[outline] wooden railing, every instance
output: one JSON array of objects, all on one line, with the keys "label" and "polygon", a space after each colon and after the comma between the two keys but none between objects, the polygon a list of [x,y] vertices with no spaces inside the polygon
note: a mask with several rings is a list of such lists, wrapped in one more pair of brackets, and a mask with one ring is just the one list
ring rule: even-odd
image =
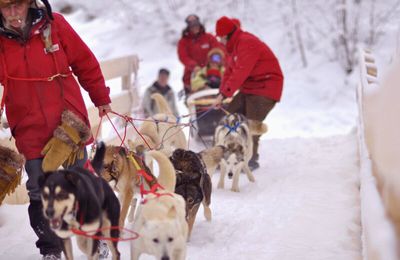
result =
[{"label": "wooden railing", "polygon": [[[132,55],[101,62],[101,67],[106,81],[121,78],[121,90],[116,94],[111,96],[112,102],[112,109],[120,114],[131,115],[134,111],[139,109],[139,101],[137,81],[137,74],[139,67],[139,60],[136,55]],[[97,108],[91,105],[88,109],[89,119],[91,123],[93,135],[96,133],[100,121]],[[118,144],[119,140],[115,132],[110,135],[104,135],[100,128],[98,139],[106,141],[110,144]],[[133,129],[128,126],[128,136],[130,137],[133,133]],[[116,124],[120,126],[124,123],[120,120],[115,120]],[[109,127],[108,122],[105,122],[104,125]],[[111,118],[116,116],[110,115]]]},{"label": "wooden railing", "polygon": [[376,260],[393,260],[398,259],[398,239],[396,233],[396,225],[394,217],[391,213],[400,202],[400,197],[393,193],[393,188],[400,192],[400,178],[391,178],[391,174],[400,174],[400,166],[397,159],[400,153],[389,154],[395,152],[394,145],[399,145],[400,121],[392,117],[394,112],[398,119],[400,110],[395,110],[400,98],[400,91],[394,91],[390,84],[396,84],[396,82],[386,81],[383,85],[379,83],[377,76],[378,73],[374,58],[370,51],[360,50],[360,59],[361,78],[357,91],[359,114],[359,131],[360,181],[361,210],[363,234],[363,254],[365,259]]}]

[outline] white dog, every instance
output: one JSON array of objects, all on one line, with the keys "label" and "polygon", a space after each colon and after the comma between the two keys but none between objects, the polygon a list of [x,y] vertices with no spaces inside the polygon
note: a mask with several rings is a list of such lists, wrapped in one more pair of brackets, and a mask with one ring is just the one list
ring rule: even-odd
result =
[{"label": "white dog", "polygon": [[153,255],[160,260],[172,259],[175,260],[182,260],[186,258],[186,243],[188,236],[188,225],[186,221],[185,202],[183,198],[179,195],[174,193],[176,180],[175,171],[172,164],[166,156],[161,153],[155,154],[152,150],[150,153],[156,160],[159,163],[160,175],[157,181],[166,189],[158,192],[160,196],[150,194],[146,196],[144,204],[140,204],[135,220],[133,229],[140,234],[138,239],[133,241],[131,245],[131,260],[137,260],[142,253]]},{"label": "white dog", "polygon": [[248,165],[248,163],[252,156],[253,146],[252,136],[249,128],[247,119],[243,115],[235,113],[228,115],[221,119],[216,129],[214,139],[215,137],[215,145],[224,147],[224,153],[221,159],[220,164],[221,173],[219,182],[217,188],[224,188],[224,179],[227,172],[229,179],[233,177],[233,181],[231,190],[235,192],[239,192],[239,177],[242,170],[247,174],[248,180],[254,183],[255,179]]}]

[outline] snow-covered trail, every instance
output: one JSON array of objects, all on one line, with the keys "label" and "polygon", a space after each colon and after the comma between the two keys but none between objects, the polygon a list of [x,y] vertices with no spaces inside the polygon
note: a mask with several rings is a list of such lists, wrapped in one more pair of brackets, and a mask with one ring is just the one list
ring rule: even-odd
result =
[{"label": "snow-covered trail", "polygon": [[[321,138],[313,138],[267,139],[262,142],[262,153],[261,168],[254,172],[256,183],[249,183],[243,174],[240,180],[241,193],[234,193],[229,190],[231,182],[226,181],[226,190],[214,189],[212,197],[213,219],[211,223],[206,222],[200,209],[188,247],[188,259],[301,259],[307,260],[314,259],[361,259],[361,239],[359,193],[359,173],[357,153],[357,136],[353,134]],[[27,206],[13,206],[5,205],[0,208],[0,259],[40,259],[34,244],[35,237],[29,225]],[[129,259],[129,245],[121,242],[122,259]],[[74,250],[77,259],[86,259],[76,246]],[[213,181],[215,187],[219,176],[215,174]],[[142,259],[153,259],[148,256]]]}]

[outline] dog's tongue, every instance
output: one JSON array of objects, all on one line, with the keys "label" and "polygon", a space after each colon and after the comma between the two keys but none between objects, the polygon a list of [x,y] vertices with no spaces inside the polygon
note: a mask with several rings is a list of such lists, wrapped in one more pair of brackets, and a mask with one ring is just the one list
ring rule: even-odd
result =
[{"label": "dog's tongue", "polygon": [[59,229],[61,225],[61,220],[59,219],[51,219],[50,222],[50,227],[53,229]]}]

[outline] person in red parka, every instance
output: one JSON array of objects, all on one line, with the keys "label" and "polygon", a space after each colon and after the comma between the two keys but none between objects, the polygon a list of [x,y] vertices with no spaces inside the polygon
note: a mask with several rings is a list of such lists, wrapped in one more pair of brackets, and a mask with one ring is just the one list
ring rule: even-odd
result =
[{"label": "person in red parka", "polygon": [[[28,211],[31,225],[38,238],[36,245],[45,259],[60,259],[61,247],[60,241],[50,229],[48,222],[43,215],[39,184],[38,179],[43,175],[42,164],[43,159],[42,150],[52,137],[54,131],[61,122],[61,115],[64,110],[69,110],[90,128],[86,107],[78,84],[73,75],[77,77],[81,86],[88,92],[92,101],[99,110],[99,116],[111,111],[109,92],[97,60],[92,52],[68,23],[60,14],[52,13],[51,8],[47,0],[42,0],[44,7],[34,0],[0,0],[0,82],[4,88],[4,101],[7,119],[18,150],[27,159],[25,167],[28,177],[27,185],[30,201]],[[87,159],[86,149],[84,159],[77,160],[73,166],[77,165],[82,166]]]},{"label": "person in red parka", "polygon": [[200,18],[196,15],[192,14],[187,17],[185,21],[188,26],[183,30],[182,37],[178,43],[178,52],[179,60],[183,63],[184,67],[184,73],[183,78],[184,90],[186,94],[190,94],[191,90],[190,84],[191,76],[194,70],[206,66],[208,59],[208,54],[210,50],[216,47],[223,47],[217,40],[214,36],[210,34],[205,32],[204,26],[200,22]]},{"label": "person in red parka", "polygon": [[[244,114],[250,121],[255,128],[261,128],[262,122],[275,105],[281,98],[283,86],[283,75],[277,58],[267,45],[254,35],[241,30],[230,18],[224,16],[219,19],[216,24],[216,32],[217,36],[221,37],[221,42],[226,45],[227,52],[230,57],[230,63],[228,68],[224,75],[220,88],[220,92],[214,104],[218,106],[225,97],[232,97],[235,92],[240,91],[234,97],[228,107],[228,112],[233,113],[237,112]],[[253,136],[253,156],[249,163],[250,168],[254,169],[259,167],[258,159],[259,159],[258,149],[260,136]]]}]

